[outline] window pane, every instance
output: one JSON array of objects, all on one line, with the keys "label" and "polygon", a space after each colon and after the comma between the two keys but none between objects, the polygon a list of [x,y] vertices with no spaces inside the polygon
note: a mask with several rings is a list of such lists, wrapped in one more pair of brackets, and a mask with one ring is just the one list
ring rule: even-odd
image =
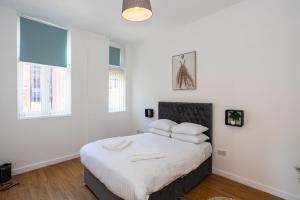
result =
[{"label": "window pane", "polygon": [[50,69],[50,75],[49,94],[50,92],[49,99],[50,97],[49,101],[52,112],[56,113],[63,112],[66,110],[66,70],[62,68],[56,67],[54,67]]},{"label": "window pane", "polygon": [[68,81],[70,77],[70,69],[68,68],[57,67],[41,65],[30,63],[23,63],[21,62],[19,66],[19,70],[20,75],[19,84],[20,88],[19,93],[20,96],[19,115],[21,118],[26,117],[37,117],[42,116],[61,115],[70,114],[70,85]]},{"label": "window pane", "polygon": [[30,65],[28,64],[23,64],[22,69],[22,100],[23,106],[22,104],[23,112],[29,112],[31,109],[31,74]]},{"label": "window pane", "polygon": [[33,65],[29,65],[27,63],[23,65],[22,70],[22,77],[23,81],[22,88],[22,98],[23,106],[22,104],[23,112],[41,112],[42,107],[41,102],[41,79],[40,81],[41,72],[39,67]]},{"label": "window pane", "polygon": [[109,112],[122,112],[126,110],[126,104],[125,106],[126,101],[125,100],[126,96],[125,87],[125,73],[123,69],[110,69],[109,72]]},{"label": "window pane", "polygon": [[30,69],[30,75],[31,79],[30,84],[31,98],[31,102],[40,102],[40,72],[40,68],[36,66],[32,66]]}]

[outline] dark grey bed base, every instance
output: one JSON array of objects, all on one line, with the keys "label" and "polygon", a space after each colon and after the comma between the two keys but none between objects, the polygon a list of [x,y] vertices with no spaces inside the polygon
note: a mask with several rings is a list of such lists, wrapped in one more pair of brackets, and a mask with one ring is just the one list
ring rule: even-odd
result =
[{"label": "dark grey bed base", "polygon": [[[208,127],[210,130],[204,133],[211,138],[210,142],[212,142],[212,104],[194,103],[186,103],[164,102],[159,102],[159,119],[169,119],[174,121],[178,123],[185,122],[190,122],[200,124]],[[188,174],[176,180],[162,189],[155,193],[151,194],[149,200],[177,200],[182,197],[188,192],[200,183],[207,175],[211,174],[212,170],[212,156],[205,161],[196,169]],[[105,185],[98,180],[87,168],[84,168],[84,179],[85,183],[89,189],[93,192],[98,199],[103,200],[123,200],[117,196],[107,189]]]},{"label": "dark grey bed base", "polygon": [[[176,180],[159,191],[151,194],[149,200],[177,200],[182,197],[188,192],[200,183],[205,177],[211,173],[212,165],[212,158],[210,157],[195,170],[191,172],[185,176],[180,178]],[[87,168],[84,168],[84,179],[85,183],[98,199],[103,200],[123,200],[108,190],[105,185],[98,180]]]}]

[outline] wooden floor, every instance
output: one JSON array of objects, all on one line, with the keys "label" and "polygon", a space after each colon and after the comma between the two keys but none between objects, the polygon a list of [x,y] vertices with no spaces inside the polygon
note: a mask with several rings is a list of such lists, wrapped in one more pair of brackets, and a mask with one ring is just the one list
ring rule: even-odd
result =
[{"label": "wooden floor", "polygon": [[[92,193],[83,185],[83,167],[78,158],[70,161],[47,167],[30,172],[19,175],[13,177],[13,181],[21,183],[19,185],[7,191],[0,192],[0,200],[63,200],[96,200]],[[206,200],[211,197],[216,196],[222,196],[231,197],[237,200],[277,200],[278,198],[271,195],[248,187],[216,175],[210,175],[198,186],[183,198],[189,200]]]}]

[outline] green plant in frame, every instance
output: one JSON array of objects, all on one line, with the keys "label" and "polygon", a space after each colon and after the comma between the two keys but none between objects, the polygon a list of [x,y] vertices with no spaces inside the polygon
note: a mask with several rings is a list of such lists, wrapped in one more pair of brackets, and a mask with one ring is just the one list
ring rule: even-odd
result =
[{"label": "green plant in frame", "polygon": [[241,114],[239,112],[235,111],[234,111],[230,113],[228,117],[230,117],[228,118],[234,121],[239,121],[241,117]]}]

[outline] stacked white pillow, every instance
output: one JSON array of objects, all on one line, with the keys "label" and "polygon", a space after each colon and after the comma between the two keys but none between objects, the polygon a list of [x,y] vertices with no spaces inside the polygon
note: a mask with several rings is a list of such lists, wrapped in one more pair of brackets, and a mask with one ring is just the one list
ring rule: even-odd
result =
[{"label": "stacked white pillow", "polygon": [[208,130],[208,128],[199,124],[185,122],[180,124],[179,124],[172,127],[171,129],[172,133],[171,132],[171,137],[179,140],[196,144],[199,144],[208,140],[209,140],[209,137],[203,133]]},{"label": "stacked white pillow", "polygon": [[149,129],[149,132],[157,134],[168,137],[172,136],[171,135],[171,128],[176,125],[177,125],[177,123],[171,120],[165,119],[160,119],[152,122],[148,125]]},{"label": "stacked white pillow", "polygon": [[169,137],[171,136],[171,132],[169,132],[161,130],[154,128],[149,128],[148,132],[149,131],[151,133],[152,133],[164,136]]},{"label": "stacked white pillow", "polygon": [[180,134],[172,133],[171,136],[172,138],[177,139],[182,141],[191,143],[198,144],[202,143],[210,139],[209,138],[208,136],[204,134],[194,135],[190,135]]}]

